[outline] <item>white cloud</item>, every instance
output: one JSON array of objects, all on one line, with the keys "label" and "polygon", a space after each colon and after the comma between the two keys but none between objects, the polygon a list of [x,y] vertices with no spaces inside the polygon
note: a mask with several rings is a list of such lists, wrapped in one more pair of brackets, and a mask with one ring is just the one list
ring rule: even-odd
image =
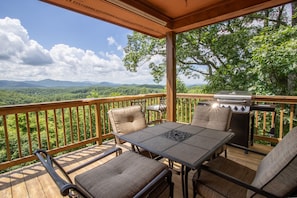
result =
[{"label": "white cloud", "polygon": [[117,43],[113,37],[109,37],[107,38],[108,44],[112,46],[112,45],[116,46],[116,47],[118,51],[122,51],[123,49],[123,47],[119,44]]},{"label": "white cloud", "polygon": [[[7,17],[0,20],[0,80],[34,80],[51,79],[58,80],[81,81],[93,81],[97,82],[106,81],[118,83],[153,83],[152,78],[146,66],[139,69],[139,72],[135,73],[128,72],[123,65],[121,58],[117,55],[110,52],[101,52],[97,54],[93,51],[89,50],[84,50],[76,47],[72,47],[64,44],[57,44],[50,49],[43,48],[37,41],[30,39],[27,31],[18,19],[12,19]],[[109,45],[113,46],[123,54],[122,46],[119,45],[113,37],[108,37],[107,41]]]},{"label": "white cloud", "polygon": [[[154,83],[147,63],[144,63],[138,68],[136,73],[127,71],[123,64],[122,59],[124,55],[123,47],[110,35],[107,39],[107,43],[121,53],[122,57],[112,52],[103,51],[96,53],[90,50],[84,50],[77,47],[69,46],[65,44],[56,44],[50,49],[46,49],[42,46],[37,41],[30,39],[28,31],[24,28],[19,20],[7,17],[0,20],[0,80],[38,80],[47,79],[71,81],[89,81],[100,82],[105,81],[117,83],[136,83],[140,84],[149,83]],[[156,56],[152,58],[157,64],[164,57]],[[190,79],[182,78],[186,80],[185,82],[189,83]],[[160,83],[165,85],[165,79]]]},{"label": "white cloud", "polygon": [[113,37],[108,37],[107,40],[109,45],[112,45],[116,43]]},{"label": "white cloud", "polygon": [[6,60],[11,61],[12,64],[28,64],[33,66],[36,65],[42,65],[51,63],[52,61],[47,50],[43,49],[36,41],[29,39],[28,33],[24,27],[23,27],[18,19],[12,19],[7,17],[0,20],[0,60]]}]

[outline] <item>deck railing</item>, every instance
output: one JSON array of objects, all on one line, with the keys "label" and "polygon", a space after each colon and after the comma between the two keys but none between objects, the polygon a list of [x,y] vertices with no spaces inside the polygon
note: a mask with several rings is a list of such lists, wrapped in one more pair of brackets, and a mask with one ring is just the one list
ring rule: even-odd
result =
[{"label": "deck railing", "polygon": [[102,144],[103,141],[113,138],[107,114],[108,110],[113,108],[129,106],[136,103],[143,105],[148,105],[157,103],[160,98],[165,96],[165,94],[153,94],[151,95],[143,95],[115,97],[93,99],[89,98],[80,100],[67,101],[44,103],[19,105],[5,106],[0,107],[0,171],[10,167],[35,160],[33,153],[35,149],[40,148],[46,149],[52,154],[68,151],[77,148],[86,146],[90,144]]},{"label": "deck railing", "polygon": [[[110,125],[107,114],[108,110],[113,108],[129,106],[133,104],[138,103],[144,107],[154,104],[158,104],[161,98],[167,96],[164,94],[146,94],[148,95],[126,96],[77,100],[45,103],[5,106],[0,107],[0,171],[24,163],[31,162],[35,160],[33,153],[35,149],[40,148],[46,149],[52,154],[69,151],[76,148],[83,147],[93,144],[102,144],[103,141],[113,138]],[[291,96],[253,96],[253,103],[273,104],[276,105],[276,112],[255,112],[255,139],[265,141],[277,143],[293,126],[296,126],[296,112],[297,97]],[[187,123],[191,122],[195,105],[202,100],[213,100],[213,94],[177,94],[177,121]],[[146,116],[150,116],[150,120],[158,119],[157,113],[146,113]],[[273,138],[268,131],[274,126],[275,132]]]}]

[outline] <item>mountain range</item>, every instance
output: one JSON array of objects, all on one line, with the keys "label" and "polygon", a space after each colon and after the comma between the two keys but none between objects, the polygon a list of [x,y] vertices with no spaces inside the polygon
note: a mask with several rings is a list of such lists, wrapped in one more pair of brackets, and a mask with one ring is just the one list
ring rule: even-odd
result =
[{"label": "mountain range", "polygon": [[34,81],[14,81],[4,80],[0,80],[0,88],[32,88],[37,87],[41,88],[58,87],[82,87],[99,86],[112,87],[121,86],[121,84],[117,84],[108,82],[82,82],[62,81],[48,79],[44,79],[46,80]]},{"label": "mountain range", "polygon": [[[87,81],[81,82],[67,81],[63,81],[48,79],[44,79],[46,80],[34,81],[18,81],[4,80],[0,80],[0,89],[5,89],[26,88],[61,88],[66,87],[64,88],[71,87],[89,87],[94,86],[109,87],[130,86],[141,86],[157,88],[164,88],[165,86],[166,85],[154,84],[125,84],[106,82],[91,82]],[[193,84],[191,85],[187,85],[187,87],[197,86],[204,84]]]}]

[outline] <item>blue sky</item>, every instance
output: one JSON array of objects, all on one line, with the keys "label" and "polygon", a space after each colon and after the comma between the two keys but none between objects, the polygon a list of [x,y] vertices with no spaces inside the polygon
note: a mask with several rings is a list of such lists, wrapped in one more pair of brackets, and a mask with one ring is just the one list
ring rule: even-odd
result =
[{"label": "blue sky", "polygon": [[111,24],[77,13],[55,6],[36,0],[1,0],[0,7],[0,14],[1,18],[8,17],[21,20],[22,25],[28,32],[30,38],[39,42],[44,48],[49,49],[56,44],[63,43],[72,46],[76,46],[82,49],[87,50],[99,51],[103,49],[108,50],[113,50],[112,46],[109,46],[106,39],[111,36],[121,45],[125,45],[126,43],[127,34],[131,34],[133,31]]},{"label": "blue sky", "polygon": [[[0,80],[38,80],[47,79],[77,81],[92,81],[99,82],[106,81],[120,83],[148,83],[153,84],[153,79],[149,72],[148,66],[144,64],[139,68],[137,73],[128,72],[123,65],[122,59],[124,55],[123,48],[127,43],[127,34],[133,34],[131,30],[127,29],[111,24],[36,0],[0,0]],[[196,81],[185,80],[186,83],[200,83]]]}]

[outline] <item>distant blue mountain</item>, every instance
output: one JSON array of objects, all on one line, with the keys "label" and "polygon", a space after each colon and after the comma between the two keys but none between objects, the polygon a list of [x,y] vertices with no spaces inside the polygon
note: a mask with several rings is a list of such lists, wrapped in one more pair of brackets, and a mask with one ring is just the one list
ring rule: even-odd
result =
[{"label": "distant blue mountain", "polygon": [[80,87],[99,86],[103,86],[114,87],[122,85],[120,84],[116,84],[108,82],[102,82],[98,83],[94,82],[82,82],[62,81],[48,79],[44,79],[46,80],[34,81],[14,81],[4,80],[0,80],[0,88],[25,88],[44,87],[42,88],[51,87]]},{"label": "distant blue mountain", "polygon": [[0,87],[7,88],[11,87],[12,88],[27,87],[34,87],[34,85],[29,83],[16,81],[12,81],[0,80]]}]

